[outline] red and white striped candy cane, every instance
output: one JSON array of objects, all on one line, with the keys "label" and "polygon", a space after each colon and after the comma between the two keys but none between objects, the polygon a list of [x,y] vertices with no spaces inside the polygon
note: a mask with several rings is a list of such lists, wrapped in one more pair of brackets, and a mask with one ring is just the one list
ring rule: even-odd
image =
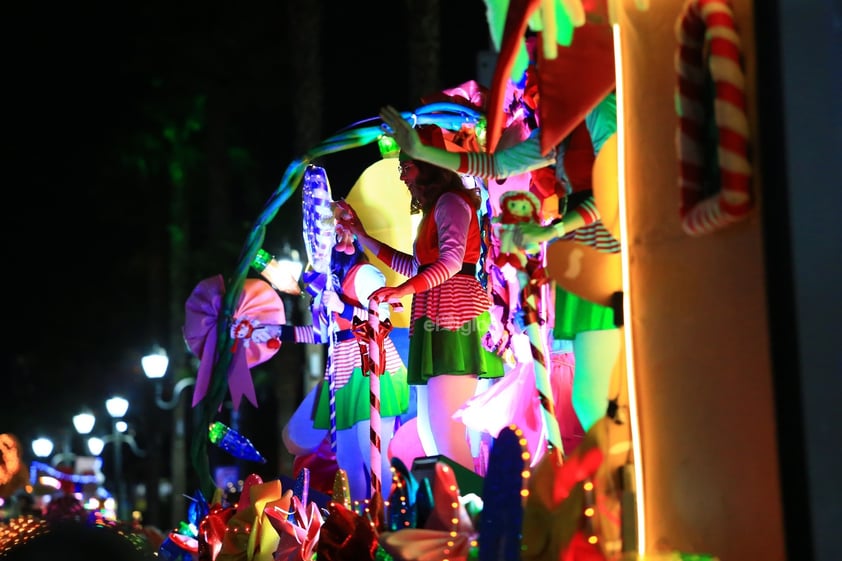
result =
[{"label": "red and white striped candy cane", "polygon": [[369,349],[370,363],[372,367],[369,378],[370,390],[370,462],[371,498],[377,494],[382,496],[381,471],[381,426],[380,403],[380,375],[386,365],[380,364],[381,356],[380,350],[381,340],[377,335],[380,331],[380,324],[378,306],[369,302],[368,309],[368,323],[370,328]]},{"label": "red and white striped candy cane", "polygon": [[562,465],[564,454],[563,443],[557,416],[548,367],[550,363],[545,333],[541,330],[541,315],[540,308],[546,300],[541,293],[546,292],[546,284],[530,283],[521,289],[521,304],[525,314],[525,325],[524,332],[528,335],[533,362],[534,372],[542,419],[546,433],[548,451],[554,455],[558,465]]},{"label": "red and white striped candy cane", "polygon": [[[679,123],[676,133],[676,145],[679,159],[680,213],[683,229],[688,235],[697,236],[712,232],[744,218],[752,208],[750,188],[751,167],[748,158],[749,125],[746,113],[745,80],[741,65],[740,40],[735,28],[732,8],[727,0],[688,0],[676,26],[678,44],[675,60],[677,79],[675,100]],[[710,116],[705,97],[706,68],[715,86],[713,109],[717,131],[717,152],[720,187],[718,193],[708,196],[704,187],[706,168],[711,163],[705,161],[704,150]]]}]

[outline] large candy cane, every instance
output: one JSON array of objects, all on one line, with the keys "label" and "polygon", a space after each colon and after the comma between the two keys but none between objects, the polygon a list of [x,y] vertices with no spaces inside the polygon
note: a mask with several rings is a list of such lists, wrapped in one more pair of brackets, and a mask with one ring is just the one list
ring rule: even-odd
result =
[{"label": "large candy cane", "polygon": [[[677,74],[676,105],[679,121],[676,137],[679,164],[679,182],[681,197],[680,215],[684,232],[696,236],[712,232],[745,217],[752,208],[750,188],[751,167],[748,158],[748,144],[749,128],[746,113],[745,82],[740,59],[740,41],[734,25],[732,10],[727,0],[688,0],[676,27],[678,45],[675,60]],[[704,185],[712,156],[705,157],[705,138],[710,120],[710,110],[707,106],[705,56],[709,59],[707,65],[715,91],[713,107],[717,132],[716,151],[719,167],[718,179],[721,184],[719,191],[711,195]]]},{"label": "large candy cane", "polygon": [[[521,304],[525,317],[525,332],[528,337],[533,360],[537,392],[539,397],[542,417],[547,435],[548,450],[555,454],[558,464],[562,463],[564,454],[563,443],[557,418],[548,367],[550,362],[546,339],[541,327],[541,317],[540,308],[546,299],[542,294],[548,285],[542,267],[526,282],[522,284],[521,295]],[[521,271],[519,277],[526,276]]]},{"label": "large candy cane", "polygon": [[[353,332],[360,348],[361,356],[361,369],[364,375],[368,375],[370,384],[370,467],[371,497],[378,495],[382,496],[381,467],[382,458],[381,449],[380,377],[385,373],[386,364],[385,345],[386,338],[392,329],[392,325],[389,319],[380,320],[378,306],[368,302],[368,318],[364,321],[355,317],[353,321]],[[392,304],[396,311],[401,310],[400,302]]]},{"label": "large candy cane", "polygon": [[371,497],[382,495],[381,472],[381,425],[380,402],[380,377],[385,369],[385,364],[380,364],[382,359],[380,350],[383,343],[377,335],[381,327],[379,317],[378,306],[369,301],[368,310],[368,324],[372,335],[369,340],[369,356],[371,360],[372,371],[369,377],[370,389],[370,453]]}]

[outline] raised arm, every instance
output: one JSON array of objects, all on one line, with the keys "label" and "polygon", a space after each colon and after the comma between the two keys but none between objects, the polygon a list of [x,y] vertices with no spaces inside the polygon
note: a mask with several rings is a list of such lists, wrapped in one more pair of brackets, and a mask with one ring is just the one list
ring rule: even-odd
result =
[{"label": "raised arm", "polygon": [[393,131],[391,135],[399,145],[402,151],[414,159],[425,161],[435,165],[461,173],[488,179],[501,179],[550,165],[555,163],[556,151],[552,150],[546,155],[541,155],[539,129],[535,129],[527,139],[506,149],[500,150],[493,154],[481,152],[451,152],[432,146],[427,145],[422,142],[416,130],[401,115],[394,107],[386,106],[380,111],[380,117]]}]

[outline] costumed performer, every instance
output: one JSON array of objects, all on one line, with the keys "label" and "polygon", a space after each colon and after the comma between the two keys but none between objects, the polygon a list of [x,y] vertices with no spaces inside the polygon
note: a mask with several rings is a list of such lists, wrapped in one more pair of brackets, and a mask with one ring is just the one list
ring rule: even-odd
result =
[{"label": "costumed performer", "polygon": [[[293,429],[289,424],[284,431],[284,442],[293,454],[313,452],[313,448],[322,445],[330,425],[329,408],[328,376],[332,367],[336,381],[335,407],[336,415],[336,464],[347,473],[352,500],[363,501],[369,497],[370,457],[370,434],[369,376],[363,372],[360,347],[353,332],[354,319],[367,321],[370,295],[385,284],[385,276],[368,260],[362,247],[349,230],[337,224],[337,241],[331,256],[331,273],[340,281],[335,291],[324,289],[318,278],[312,281],[308,290],[315,293],[313,314],[327,313],[336,324],[335,342],[325,374],[315,392],[308,395],[294,415],[299,421]],[[396,418],[407,411],[409,397],[406,368],[388,334],[383,341],[386,361],[385,372],[380,378],[381,441],[381,481],[391,481],[390,463],[387,452],[394,431]],[[278,338],[282,341],[315,344],[325,343],[314,326],[262,325],[251,336],[256,341]],[[383,302],[379,307],[379,316],[383,321],[389,317],[389,305]],[[312,428],[299,422],[312,411]],[[321,290],[311,290],[316,286],[322,286]]]},{"label": "costumed performer", "polygon": [[[616,132],[616,94],[612,91],[589,111],[584,121],[593,147],[593,158],[578,158],[585,163],[585,174],[580,163],[567,169],[571,160],[565,155],[567,146],[564,141],[545,155],[541,154],[540,123],[524,141],[491,154],[480,152],[450,152],[424,142],[415,130],[394,107],[385,106],[379,115],[392,131],[392,135],[404,153],[415,159],[456,171],[489,179],[500,179],[528,171],[534,171],[553,166],[557,185],[566,207],[560,219],[547,224],[529,222],[517,224],[513,232],[514,244],[522,248],[558,240],[571,241],[590,246],[603,253],[619,253],[620,243],[602,224],[589,182],[585,190],[577,190],[583,182],[571,180],[577,176],[591,177],[587,162],[593,163],[593,159],[607,139]],[[572,393],[573,406],[585,432],[607,412],[610,382],[615,360],[609,359],[619,355],[621,336],[614,323],[613,309],[588,301],[559,288],[556,292],[556,310],[554,336],[559,339],[573,339],[576,365]]]},{"label": "costumed performer", "polygon": [[[399,157],[400,177],[410,191],[413,211],[422,215],[412,254],[401,252],[369,236],[353,208],[345,203],[339,203],[344,212],[337,219],[354,232],[363,244],[392,269],[409,278],[398,286],[380,288],[369,297],[379,303],[394,302],[407,295],[412,295],[408,379],[410,384],[426,386],[427,392],[418,392],[418,431],[427,455],[441,454],[470,470],[476,471],[464,424],[453,419],[454,412],[475,394],[479,378],[497,378],[504,375],[502,360],[483,346],[483,338],[489,329],[491,301],[488,294],[476,277],[476,267],[481,255],[481,235],[478,216],[481,198],[475,190],[466,188],[459,175],[452,171],[414,159],[402,152]],[[435,143],[444,146],[441,128],[433,125],[425,125],[419,129]],[[427,442],[431,437],[436,450],[428,450]]]}]

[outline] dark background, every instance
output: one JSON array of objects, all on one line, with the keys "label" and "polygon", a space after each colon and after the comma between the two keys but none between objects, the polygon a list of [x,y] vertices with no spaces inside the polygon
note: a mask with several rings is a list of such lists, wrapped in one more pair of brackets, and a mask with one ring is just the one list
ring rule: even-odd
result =
[{"label": "dark background", "polygon": [[[103,401],[116,392],[132,401],[128,419],[141,446],[150,445],[149,427],[168,427],[165,414],[154,407],[152,385],[141,372],[140,357],[180,328],[184,318],[168,304],[207,276],[231,273],[249,230],[292,159],[343,127],[373,116],[387,102],[405,110],[418,105],[420,95],[477,78],[478,53],[491,47],[482,0],[438,2],[331,2],[322,4],[321,23],[303,44],[297,13],[314,9],[307,2],[207,3],[154,2],[38,4],[7,6],[3,36],[5,219],[3,391],[0,401],[0,432],[17,434],[27,455],[34,437],[72,435],[71,416],[86,407],[98,416],[96,433],[109,430]],[[328,168],[335,197],[341,196],[365,167],[380,156],[373,147],[331,157]],[[293,196],[267,229],[267,250],[288,242],[302,249],[299,197]],[[408,42],[412,29],[435,29],[430,49],[437,67],[420,82],[413,73]],[[181,262],[182,286],[172,282],[171,235],[185,235],[186,258]],[[320,66],[314,81],[306,82],[301,71],[312,61]],[[185,206],[173,215],[175,185],[181,186]],[[308,109],[308,83],[319,93],[321,102]],[[430,17],[421,21],[414,15],[419,9]]]}]

